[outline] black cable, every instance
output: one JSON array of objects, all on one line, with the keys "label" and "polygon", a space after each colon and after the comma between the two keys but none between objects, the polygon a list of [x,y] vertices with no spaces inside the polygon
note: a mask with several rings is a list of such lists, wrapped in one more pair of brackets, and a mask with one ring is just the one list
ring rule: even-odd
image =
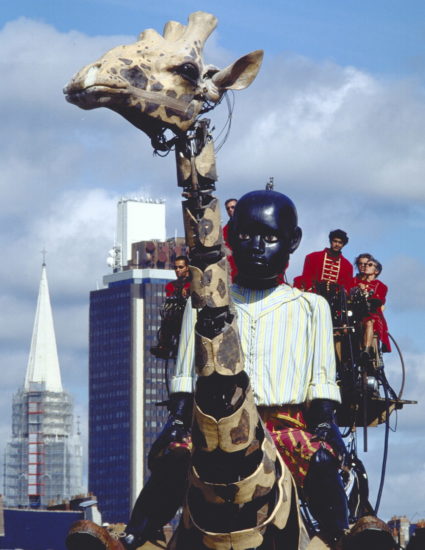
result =
[{"label": "black cable", "polygon": [[389,402],[388,389],[386,384],[384,380],[383,387],[385,396],[386,408],[385,432],[384,445],[384,449],[382,462],[381,473],[381,478],[377,498],[374,510],[376,516],[378,512],[382,495],[385,479],[387,462],[388,454],[388,446],[390,426],[389,425],[389,418],[390,414],[389,407]]},{"label": "black cable", "polygon": [[231,130],[233,113],[235,101],[233,91],[232,94],[232,102],[229,98],[229,92],[225,92],[224,97],[225,97],[228,110],[228,115],[227,120],[225,124],[219,133],[214,139],[215,143],[226,129],[226,132],[222,140],[215,148],[216,153],[219,152],[227,140]]},{"label": "black cable", "polygon": [[389,336],[391,340],[394,344],[397,350],[401,362],[402,370],[402,382],[400,390],[398,395],[398,399],[401,399],[404,390],[405,380],[405,365],[403,356],[399,347],[396,341],[390,333],[388,333]]}]

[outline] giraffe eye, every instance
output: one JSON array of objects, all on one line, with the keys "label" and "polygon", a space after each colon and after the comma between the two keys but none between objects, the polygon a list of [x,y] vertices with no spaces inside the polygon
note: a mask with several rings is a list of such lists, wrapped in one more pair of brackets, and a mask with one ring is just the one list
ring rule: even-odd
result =
[{"label": "giraffe eye", "polygon": [[181,75],[185,79],[196,86],[200,75],[198,67],[194,63],[186,62],[176,68],[176,73]]}]

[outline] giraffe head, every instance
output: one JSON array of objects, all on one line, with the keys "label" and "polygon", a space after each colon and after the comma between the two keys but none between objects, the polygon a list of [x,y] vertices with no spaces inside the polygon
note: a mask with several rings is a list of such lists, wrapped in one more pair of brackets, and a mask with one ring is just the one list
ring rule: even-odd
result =
[{"label": "giraffe head", "polygon": [[263,51],[256,51],[242,57],[224,69],[220,70],[203,62],[202,53],[204,43],[216,26],[217,20],[213,15],[203,12],[195,12],[190,15],[186,26],[174,21],[167,22],[162,36],[152,29],[142,32],[137,41],[133,44],[115,47],[106,53],[97,61],[85,67],[76,74],[64,89],[68,101],[84,109],[106,107],[117,112],[152,137],[167,128],[178,134],[188,130],[202,111],[205,104],[216,104],[227,89],[244,89],[254,80],[261,64]]}]

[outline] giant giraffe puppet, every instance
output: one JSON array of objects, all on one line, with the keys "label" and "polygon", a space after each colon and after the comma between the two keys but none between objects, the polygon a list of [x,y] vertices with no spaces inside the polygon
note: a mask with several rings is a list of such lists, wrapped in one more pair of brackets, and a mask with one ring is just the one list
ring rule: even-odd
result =
[{"label": "giant giraffe puppet", "polygon": [[[272,549],[278,539],[282,549],[304,548],[308,540],[300,519],[294,483],[258,415],[248,377],[244,371],[244,360],[229,297],[227,264],[223,250],[220,209],[217,199],[212,196],[216,178],[214,146],[208,131],[208,121],[198,117],[218,103],[226,91],[247,88],[255,78],[262,62],[263,51],[254,51],[221,70],[204,63],[202,56],[203,45],[216,26],[217,19],[209,13],[197,12],[190,15],[187,26],[171,21],[166,24],[162,36],[152,29],[144,31],[133,45],[115,47],[96,62],[83,68],[67,85],[64,92],[68,101],[84,109],[106,107],[117,112],[149,136],[155,149],[165,149],[171,145],[164,139],[164,130],[171,130],[175,136],[171,141],[176,151],[178,183],[183,189],[183,212],[186,236],[190,251],[192,282],[192,305],[199,311],[196,329],[196,368],[198,376],[193,417],[193,447],[188,489],[181,523],[169,546],[177,550],[218,550]],[[86,522],[80,522],[71,530],[70,547],[83,548],[84,538],[92,527]]]},{"label": "giant giraffe puppet", "polygon": [[[68,101],[84,109],[107,107],[119,113],[149,136],[155,150],[176,150],[178,184],[183,188],[183,212],[187,243],[190,248],[193,306],[199,310],[195,331],[195,365],[198,376],[195,392],[192,428],[193,452],[182,521],[169,545],[169,550],[295,550],[307,547],[308,539],[300,517],[295,485],[256,409],[249,380],[244,370],[244,362],[228,288],[227,264],[224,258],[219,205],[213,194],[216,177],[214,148],[208,129],[209,121],[199,117],[216,106],[227,89],[244,89],[255,79],[262,60],[262,51],[257,51],[244,56],[223,70],[203,63],[202,54],[204,43],[216,26],[216,18],[210,14],[198,12],[191,15],[187,26],[174,22],[167,23],[162,36],[150,29],[142,33],[135,44],[113,48],[98,61],[82,69],[65,88]],[[67,538],[68,550],[106,549],[123,550],[122,543],[91,522],[81,521],[72,528]],[[170,130],[175,136],[167,141],[165,130]],[[376,532],[376,522],[372,522],[372,530]]]}]

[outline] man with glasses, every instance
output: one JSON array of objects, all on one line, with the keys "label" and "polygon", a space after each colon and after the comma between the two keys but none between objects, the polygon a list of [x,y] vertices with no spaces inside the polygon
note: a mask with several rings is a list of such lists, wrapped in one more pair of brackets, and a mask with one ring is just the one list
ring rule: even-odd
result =
[{"label": "man with glasses", "polygon": [[165,289],[166,297],[182,295],[185,298],[187,298],[190,292],[190,272],[188,258],[185,256],[177,256],[174,263],[174,268],[176,275],[177,279],[166,284]]},{"label": "man with glasses", "polygon": [[369,260],[365,261],[366,255],[364,255],[360,258],[359,265],[360,274],[362,275],[361,279],[356,279],[355,285],[358,291],[363,295],[367,305],[367,312],[363,317],[362,321],[363,329],[363,346],[364,350],[372,359],[376,353],[373,346],[374,335],[376,335],[381,343],[383,352],[391,352],[391,347],[387,324],[383,312],[383,307],[385,303],[388,287],[377,278],[382,271],[382,264],[369,254]]},{"label": "man with glasses", "polygon": [[365,269],[369,261],[373,260],[373,256],[371,254],[367,253],[362,253],[357,256],[354,261],[354,265],[356,266],[357,270],[357,272],[355,276],[354,283],[355,284],[363,279],[364,279],[364,277]]}]

